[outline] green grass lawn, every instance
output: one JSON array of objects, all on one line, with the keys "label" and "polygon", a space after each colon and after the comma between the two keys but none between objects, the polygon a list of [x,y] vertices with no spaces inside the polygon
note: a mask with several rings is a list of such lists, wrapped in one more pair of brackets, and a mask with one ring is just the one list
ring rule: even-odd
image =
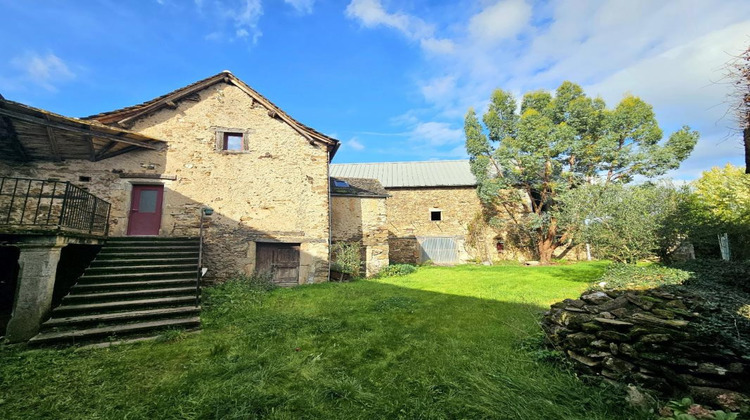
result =
[{"label": "green grass lawn", "polygon": [[612,390],[583,384],[571,374],[539,360],[521,346],[522,341],[539,330],[534,321],[550,303],[577,295],[604,271],[605,263],[542,267],[500,266],[426,267],[409,276],[340,284],[332,283],[263,292],[254,291],[237,282],[206,290],[203,333],[187,336],[171,335],[173,340],[101,349],[34,350],[0,348],[0,418],[96,418],[100,419],[181,418],[378,419],[382,418],[429,419],[617,419],[638,418]]}]

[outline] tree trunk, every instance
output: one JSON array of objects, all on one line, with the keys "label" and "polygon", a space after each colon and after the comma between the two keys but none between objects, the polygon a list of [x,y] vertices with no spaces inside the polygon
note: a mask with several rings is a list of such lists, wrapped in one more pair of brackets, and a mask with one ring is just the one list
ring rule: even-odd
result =
[{"label": "tree trunk", "polygon": [[555,248],[553,242],[546,239],[540,241],[537,247],[539,256],[539,260],[540,264],[549,264],[552,260],[553,255]]}]

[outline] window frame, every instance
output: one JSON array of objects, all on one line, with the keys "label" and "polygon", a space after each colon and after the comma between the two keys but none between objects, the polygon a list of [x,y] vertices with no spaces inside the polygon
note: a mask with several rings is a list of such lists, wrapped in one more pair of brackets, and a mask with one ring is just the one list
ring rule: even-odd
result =
[{"label": "window frame", "polygon": [[[220,127],[215,129],[215,150],[220,153],[227,154],[241,154],[250,152],[249,143],[249,138],[251,134],[250,130],[235,128],[226,128]],[[228,138],[232,135],[242,135],[242,150],[229,150],[226,148],[228,145]]]}]

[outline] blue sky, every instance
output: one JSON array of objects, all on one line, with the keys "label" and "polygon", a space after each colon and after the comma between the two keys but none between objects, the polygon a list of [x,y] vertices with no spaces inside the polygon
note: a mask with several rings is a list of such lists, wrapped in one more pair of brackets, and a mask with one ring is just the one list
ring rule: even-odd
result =
[{"label": "blue sky", "polygon": [[501,87],[520,95],[532,89],[553,89],[566,79],[581,84],[591,96],[601,95],[612,108],[627,91],[651,103],[666,134],[686,123],[703,134],[693,155],[672,177],[691,180],[713,165],[742,164],[741,141],[727,96],[732,88],[724,77],[724,64],[750,44],[750,2],[743,0],[568,0],[564,1],[488,0],[467,1],[375,0],[85,0],[0,0],[3,24],[0,28],[0,95],[69,116],[83,116],[145,101],[227,68],[300,121],[343,141],[335,163],[465,158],[462,117],[470,106],[483,110],[493,88]]}]

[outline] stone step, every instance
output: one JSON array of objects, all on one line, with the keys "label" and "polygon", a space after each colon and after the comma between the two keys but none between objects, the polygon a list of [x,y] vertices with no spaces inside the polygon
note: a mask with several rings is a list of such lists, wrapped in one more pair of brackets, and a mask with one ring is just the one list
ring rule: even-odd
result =
[{"label": "stone step", "polygon": [[194,287],[174,287],[172,288],[144,289],[138,290],[115,291],[84,293],[70,294],[63,297],[62,305],[73,304],[88,302],[130,299],[136,299],[146,297],[158,297],[180,295],[190,295],[195,296],[197,289]]},{"label": "stone step", "polygon": [[199,254],[198,250],[192,251],[175,251],[153,252],[123,252],[98,254],[95,260],[99,262],[126,259],[152,259],[156,258],[159,259],[172,257],[175,258],[198,258]]},{"label": "stone step", "polygon": [[108,267],[122,267],[144,265],[155,266],[184,265],[191,264],[197,266],[197,255],[196,257],[180,258],[154,258],[132,259],[104,260],[95,259],[89,267],[90,269]]},{"label": "stone step", "polygon": [[119,266],[114,264],[106,267],[90,267],[85,270],[85,275],[118,274],[141,272],[146,272],[167,271],[171,272],[178,271],[197,271],[197,261],[193,261],[193,264],[175,264],[175,263],[168,265],[148,265],[144,264],[138,265]]},{"label": "stone step", "polygon": [[133,241],[115,242],[109,241],[103,246],[109,248],[113,247],[120,248],[127,248],[150,247],[164,247],[185,246],[198,247],[200,242],[196,241],[172,240],[170,241]]},{"label": "stone step", "polygon": [[176,317],[198,314],[201,310],[201,306],[183,306],[178,307],[159,309],[141,310],[90,315],[85,315],[56,318],[52,318],[45,322],[42,326],[43,331],[52,328],[75,327],[85,325],[92,325],[129,322],[136,320],[141,320]]},{"label": "stone step", "polygon": [[145,333],[171,328],[181,328],[198,327],[200,324],[200,318],[196,316],[190,317],[160,320],[85,329],[57,332],[45,332],[37,335],[29,341],[29,345],[68,344],[74,344],[78,342],[105,338],[115,336],[119,337]]},{"label": "stone step", "polygon": [[104,255],[116,253],[151,253],[166,254],[168,255],[174,252],[198,252],[200,248],[196,245],[187,245],[161,246],[155,246],[129,247],[113,246],[103,246],[98,255]]},{"label": "stone step", "polygon": [[127,236],[123,237],[111,237],[107,238],[107,243],[116,243],[139,242],[159,242],[182,241],[191,241],[195,242],[199,241],[199,237],[177,237],[155,236]]},{"label": "stone step", "polygon": [[101,291],[119,289],[130,289],[149,288],[169,286],[192,285],[195,289],[196,279],[194,276],[193,278],[186,278],[140,281],[112,282],[78,283],[71,289],[71,293],[76,293],[79,291]]},{"label": "stone step", "polygon": [[196,296],[195,294],[188,296],[177,296],[132,300],[97,303],[87,303],[72,305],[62,305],[52,310],[52,317],[67,316],[64,314],[85,313],[91,314],[125,310],[133,310],[139,308],[158,308],[180,306],[196,303]]},{"label": "stone step", "polygon": [[115,281],[140,280],[144,281],[151,280],[175,278],[183,278],[195,272],[196,272],[195,268],[190,270],[174,271],[155,271],[131,273],[103,274],[88,275],[86,272],[79,280],[80,283],[86,284],[105,281]]}]

